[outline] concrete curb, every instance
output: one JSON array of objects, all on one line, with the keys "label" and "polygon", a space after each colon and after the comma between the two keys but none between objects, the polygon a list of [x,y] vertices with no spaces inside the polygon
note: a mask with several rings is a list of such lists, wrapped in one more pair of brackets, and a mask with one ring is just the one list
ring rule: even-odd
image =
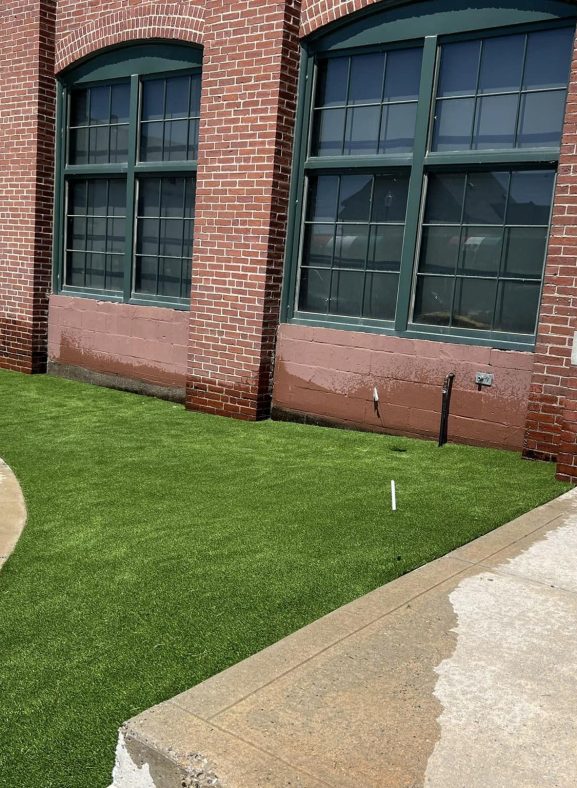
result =
[{"label": "concrete curb", "polygon": [[14,549],[25,525],[27,517],[25,501],[19,484],[13,472],[5,462],[0,459],[0,569]]},{"label": "concrete curb", "polygon": [[391,786],[442,785],[425,779],[427,765],[440,736],[439,720],[442,711],[435,688],[440,665],[446,663],[456,649],[457,618],[449,600],[452,592],[470,578],[488,580],[486,588],[495,589],[494,579],[505,578],[551,594],[571,591],[538,576],[516,577],[506,562],[569,523],[577,524],[577,489],[335,611],[246,660],[128,721],[120,730],[112,788],[239,788],[263,786]]}]

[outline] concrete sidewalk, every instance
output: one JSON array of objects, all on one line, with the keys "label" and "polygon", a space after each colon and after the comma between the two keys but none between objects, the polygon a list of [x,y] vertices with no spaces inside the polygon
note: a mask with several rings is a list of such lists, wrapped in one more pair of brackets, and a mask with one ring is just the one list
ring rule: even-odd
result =
[{"label": "concrete sidewalk", "polygon": [[26,507],[20,487],[16,478],[7,464],[0,459],[0,569],[16,545],[26,521]]},{"label": "concrete sidewalk", "polygon": [[340,609],[247,660],[129,721],[120,732],[113,786],[117,788],[311,786],[431,786],[449,788],[576,786],[577,780],[577,494],[575,490],[476,541]]}]

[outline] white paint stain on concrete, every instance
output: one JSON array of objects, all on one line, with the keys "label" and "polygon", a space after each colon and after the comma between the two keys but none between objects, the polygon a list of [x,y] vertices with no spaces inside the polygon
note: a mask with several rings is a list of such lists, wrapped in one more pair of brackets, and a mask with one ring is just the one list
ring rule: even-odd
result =
[{"label": "white paint stain on concrete", "polygon": [[112,776],[113,782],[109,788],[156,788],[155,784],[152,778],[148,764],[139,767],[132,759],[126,747],[125,738],[122,732],[120,732],[116,750],[116,758]]},{"label": "white paint stain on concrete", "polygon": [[577,692],[577,594],[577,522],[576,516],[568,524],[550,533],[523,553],[498,567],[462,581],[449,597],[457,616],[457,644],[453,655],[438,666],[435,694],[444,709],[439,719],[441,735],[429,760],[424,785],[436,788],[527,788],[553,786],[561,788],[577,785],[577,716],[574,709]]}]

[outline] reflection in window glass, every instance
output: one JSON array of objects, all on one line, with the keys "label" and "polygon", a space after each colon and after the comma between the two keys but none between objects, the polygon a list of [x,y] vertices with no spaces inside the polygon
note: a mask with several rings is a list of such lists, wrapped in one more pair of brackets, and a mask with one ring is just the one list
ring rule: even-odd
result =
[{"label": "reflection in window glass", "polygon": [[480,150],[499,150],[511,148],[528,148],[558,147],[560,143],[572,49],[573,30],[569,28],[487,38],[475,41],[448,43],[441,46],[439,75],[431,149],[435,151]]},{"label": "reflection in window glass", "polygon": [[196,160],[198,153],[198,139],[200,108],[200,75],[188,75],[174,77],[147,79],[142,82],[140,132],[140,160],[144,162]]},{"label": "reflection in window glass", "polygon": [[420,85],[422,52],[420,47],[402,50],[332,58],[319,62],[311,154],[315,156],[370,155],[412,152],[415,132],[416,108]]},{"label": "reflection in window glass", "polygon": [[403,241],[409,179],[405,176],[385,174],[375,175],[321,175],[310,178],[303,246],[300,286],[299,309],[310,312],[351,315],[386,320],[394,320]]},{"label": "reflection in window glass", "polygon": [[68,162],[75,165],[88,164],[101,164],[127,162],[128,156],[128,129],[129,123],[128,112],[130,87],[128,83],[115,83],[110,85],[87,88],[72,91],[70,98],[70,119],[68,143]]},{"label": "reflection in window glass", "polygon": [[[413,314],[414,323],[469,329],[529,334],[534,332],[544,263],[555,174],[553,170],[527,170],[429,174]],[[513,294],[520,299],[514,304]]]},{"label": "reflection in window glass", "polygon": [[141,178],[138,183],[138,200],[136,222],[136,257],[134,291],[139,294],[180,298],[188,298],[190,294],[195,184],[195,178],[190,177],[179,177]]},{"label": "reflection in window glass", "polygon": [[65,284],[71,287],[86,288],[113,292],[123,290],[123,264],[125,249],[126,183],[123,179],[82,179],[68,182],[65,255]]}]

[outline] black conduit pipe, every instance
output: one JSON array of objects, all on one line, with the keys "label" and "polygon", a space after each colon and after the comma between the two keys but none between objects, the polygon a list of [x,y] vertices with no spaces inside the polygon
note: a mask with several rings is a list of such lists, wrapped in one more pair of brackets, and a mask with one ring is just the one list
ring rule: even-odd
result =
[{"label": "black conduit pipe", "polygon": [[455,373],[449,373],[445,379],[442,392],[442,404],[440,425],[438,446],[441,447],[447,443],[448,423],[452,390]]}]

